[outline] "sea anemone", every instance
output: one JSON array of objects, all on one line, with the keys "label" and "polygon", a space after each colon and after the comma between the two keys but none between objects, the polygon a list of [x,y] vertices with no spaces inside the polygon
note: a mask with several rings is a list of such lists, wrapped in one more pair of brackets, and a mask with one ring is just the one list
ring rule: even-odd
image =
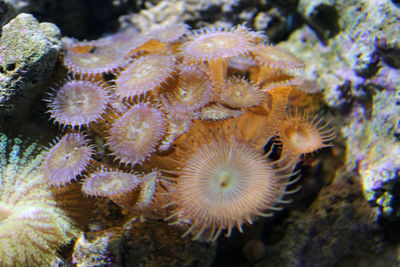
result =
[{"label": "sea anemone", "polygon": [[188,113],[198,109],[206,104],[210,101],[213,88],[207,77],[204,73],[200,71],[196,68],[189,67],[185,67],[179,71],[179,77],[178,81],[171,86],[173,88],[168,87],[166,94],[167,99],[171,106],[177,106],[185,107]]},{"label": "sea anemone", "polygon": [[299,59],[290,53],[278,47],[270,45],[264,44],[259,44],[251,48],[251,53],[257,62],[259,62],[261,70],[256,82],[260,83],[266,80],[266,77],[271,77],[271,71],[276,71],[278,75],[273,75],[272,77],[276,77],[285,74],[291,76],[299,76],[303,71],[305,66],[303,62]]},{"label": "sea anemone", "polygon": [[256,84],[247,81],[247,80],[236,77],[231,77],[228,81],[225,88],[219,93],[219,97],[221,102],[226,105],[232,108],[247,108],[261,104],[264,98],[264,94]]},{"label": "sea anemone", "polygon": [[138,30],[133,27],[128,27],[114,34],[105,37],[100,39],[99,40],[119,50],[129,54],[129,55],[133,54],[139,50],[143,48],[143,46],[149,39],[138,31]]},{"label": "sea anemone", "polygon": [[138,198],[136,205],[137,208],[143,209],[150,205],[151,202],[155,194],[156,190],[156,185],[160,178],[161,173],[157,170],[154,170],[149,173],[145,174],[142,179],[143,182],[142,182]]},{"label": "sea anemone", "polygon": [[93,148],[87,144],[84,136],[79,133],[67,133],[52,147],[48,151],[42,163],[41,167],[43,171],[45,180],[51,185],[58,186],[64,185],[74,179],[85,170],[91,159],[93,152]]},{"label": "sea anemone", "polygon": [[195,63],[207,63],[210,69],[211,78],[214,82],[216,86],[218,86],[224,83],[227,73],[227,65],[228,59],[234,57],[248,53],[250,48],[253,47],[254,37],[254,33],[251,32],[243,26],[238,26],[229,31],[225,30],[215,30],[203,29],[198,33],[189,36],[189,40],[182,45],[181,49],[182,53],[187,61]]},{"label": "sea anemone", "polygon": [[163,83],[167,81],[167,78],[172,77],[174,70],[174,61],[171,56],[163,55],[148,55],[139,58],[128,66],[118,77],[116,80],[116,94],[120,97],[126,99],[131,99],[136,96],[141,95],[149,91],[153,91]]},{"label": "sea anemone", "polygon": [[289,118],[281,123],[278,132],[279,137],[283,145],[283,155],[289,155],[295,157],[297,157],[302,154],[313,152],[324,147],[332,146],[329,141],[333,140],[335,136],[334,128],[327,129],[329,123],[322,123],[322,118],[318,119],[316,115],[310,122],[308,119],[308,112],[301,116],[296,114],[295,116]]},{"label": "sea anemone", "polygon": [[249,70],[258,66],[258,64],[250,55],[244,54],[246,55],[241,55],[234,57],[231,58],[228,64],[228,74],[239,74],[243,76],[246,75],[246,74]]},{"label": "sea anemone", "polygon": [[129,61],[128,54],[126,50],[121,49],[117,46],[113,46],[109,41],[101,40],[88,42],[82,42],[69,46],[64,57],[64,64],[68,69],[68,70],[74,74],[84,76],[93,76],[99,74],[112,73],[126,65]]},{"label": "sea anemone", "polygon": [[88,125],[89,123],[100,119],[102,115],[106,110],[109,97],[103,84],[96,82],[81,80],[67,80],[54,94],[49,101],[49,111],[52,118],[59,123],[64,125],[77,126]]},{"label": "sea anemone", "polygon": [[193,109],[193,107],[180,103],[177,104],[173,102],[171,104],[167,99],[163,98],[162,99],[163,106],[168,112],[165,117],[166,125],[166,132],[164,137],[158,149],[160,151],[165,151],[169,149],[175,139],[187,131],[192,125],[191,112]]},{"label": "sea anemone", "polygon": [[148,37],[156,40],[162,42],[169,43],[177,41],[178,39],[189,32],[189,26],[185,24],[181,23],[179,24],[170,24],[166,26],[157,26],[155,27],[147,33]]},{"label": "sea anemone", "polygon": [[[264,84],[263,84],[261,89],[263,92],[267,92],[274,93],[274,89],[276,92],[280,92],[281,98],[287,98],[292,88],[302,89],[300,90],[306,91],[303,87],[307,85],[305,80],[299,77],[291,78],[289,78],[285,77],[288,79],[274,81],[270,81]],[[286,92],[283,95],[282,92]]]},{"label": "sea anemone", "polygon": [[152,153],[156,151],[156,147],[162,139],[165,133],[165,125],[163,113],[158,109],[147,103],[140,103],[131,107],[129,110],[112,123],[107,140],[107,144],[111,150],[113,155],[119,159],[123,163],[132,164],[141,163]]},{"label": "sea anemone", "polygon": [[45,154],[36,144],[29,145],[26,149],[22,148],[23,142],[19,139],[15,139],[11,143],[4,134],[0,134],[0,252],[0,266],[50,266],[55,257],[57,249],[64,244],[68,243],[77,233],[70,220],[62,210],[58,208],[50,189],[43,182],[44,178],[39,166]]},{"label": "sea anemone", "polygon": [[198,33],[188,37],[191,39],[184,43],[181,49],[186,59],[195,62],[210,62],[219,59],[225,59],[247,53],[252,46],[252,34],[243,26],[238,26],[229,31],[225,30],[215,30],[203,29]]},{"label": "sea anemone", "polygon": [[141,183],[141,179],[138,175],[131,173],[127,173],[117,170],[108,170],[103,168],[91,174],[83,181],[82,191],[86,194],[90,196],[113,197],[117,197],[125,194],[133,190]]},{"label": "sea anemone", "polygon": [[237,128],[209,128],[198,123],[177,145],[176,160],[173,164],[178,164],[178,168],[171,170],[164,170],[164,172],[178,176],[170,179],[176,184],[171,185],[171,196],[173,200],[170,205],[175,207],[171,215],[165,220],[171,220],[175,223],[189,222],[191,225],[183,235],[184,237],[192,231],[195,240],[207,232],[206,240],[214,240],[219,236],[222,230],[227,229],[226,235],[229,236],[233,227],[237,227],[242,232],[242,224],[246,222],[251,224],[256,217],[266,215],[264,212],[279,203],[284,191],[283,180],[289,175],[279,175],[279,170],[275,169],[274,163],[269,161],[265,156],[253,149],[251,143],[243,142],[235,137]]}]

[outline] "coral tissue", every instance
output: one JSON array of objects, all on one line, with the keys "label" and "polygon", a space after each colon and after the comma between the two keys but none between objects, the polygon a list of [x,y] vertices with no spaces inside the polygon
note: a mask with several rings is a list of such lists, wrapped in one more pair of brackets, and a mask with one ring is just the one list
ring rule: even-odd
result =
[{"label": "coral tissue", "polygon": [[[327,146],[334,136],[333,131],[318,119],[308,120],[308,113],[288,102],[291,91],[306,88],[301,76],[305,64],[290,53],[265,43],[266,37],[241,25],[230,29],[205,29],[190,31],[186,25],[174,25],[163,28],[157,28],[147,33],[139,33],[129,29],[91,42],[76,42],[67,46],[63,62],[69,73],[69,78],[49,95],[49,112],[53,120],[62,126],[66,134],[49,151],[42,167],[50,184],[60,186],[75,179],[84,181],[82,189],[89,196],[107,196],[124,208],[144,215],[152,214],[184,229],[183,236],[191,234],[194,239],[215,240],[222,232],[229,236],[234,227],[241,231],[244,223],[250,224],[259,216],[269,216],[271,211],[278,209],[287,193],[286,186],[292,182],[294,166],[301,156]],[[264,147],[273,138],[281,144],[279,160],[271,160]],[[73,171],[68,169],[78,165],[80,170]]]}]

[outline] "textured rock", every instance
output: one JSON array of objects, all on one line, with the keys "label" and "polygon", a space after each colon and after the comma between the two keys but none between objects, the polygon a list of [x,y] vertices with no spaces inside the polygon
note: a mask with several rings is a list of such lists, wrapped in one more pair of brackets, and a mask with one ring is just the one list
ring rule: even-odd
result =
[{"label": "textured rock", "polygon": [[60,39],[61,38],[59,30],[55,25],[48,23],[39,24],[37,20],[31,15],[22,13],[8,23],[7,25],[3,26],[2,35],[0,41],[0,110],[1,118],[8,117],[20,117],[26,114],[30,109],[30,104],[37,95],[45,90],[44,84],[53,70],[56,63],[59,52],[62,46]]},{"label": "textured rock", "polygon": [[120,18],[122,26],[132,25],[145,33],[154,26],[159,24],[164,25],[179,23],[186,23],[196,29],[203,27],[232,27],[235,25],[243,23],[257,31],[264,31],[267,35],[273,41],[281,40],[287,37],[292,30],[297,27],[299,18],[296,15],[296,0],[287,1],[283,4],[278,1],[275,4],[270,1],[250,1],[242,0],[238,1],[226,0],[203,0],[201,1],[193,0],[165,1],[144,1],[145,8],[136,13],[125,15]]},{"label": "textured rock", "polygon": [[[316,1],[302,0],[299,4],[299,11],[306,19],[308,25],[296,31],[290,36],[289,40],[281,45],[289,50],[307,62],[305,74],[308,79],[316,81],[320,88],[325,89],[325,100],[331,107],[348,109],[349,101],[359,98],[361,94],[366,94],[362,85],[370,79],[382,68],[389,66],[396,67],[400,44],[396,37],[400,35],[400,10],[391,0],[384,0],[376,2],[366,1],[347,1],[343,0],[335,1],[322,0]],[[325,16],[324,13],[334,13],[338,16]]]},{"label": "textured rock", "polygon": [[398,187],[400,180],[399,168],[400,164],[400,142],[397,135],[400,131],[400,124],[399,120],[400,108],[398,104],[400,100],[399,94],[393,98],[394,92],[388,90],[377,92],[373,97],[372,110],[372,114],[366,114],[364,109],[360,105],[352,112],[353,118],[348,126],[342,127],[342,133],[346,137],[348,146],[347,148],[346,165],[349,170],[358,169],[361,176],[362,184],[366,199],[379,207],[385,216],[394,219],[400,219],[400,208],[398,204],[400,197],[397,187]]},{"label": "textured rock", "polygon": [[144,265],[153,266],[210,266],[214,257],[216,248],[215,243],[202,243],[193,241],[189,238],[181,238],[182,231],[176,228],[167,225],[161,221],[148,221],[144,223],[136,222],[129,223],[123,236],[122,253],[122,261],[133,266],[140,266]]},{"label": "textured rock", "polygon": [[[275,244],[267,247],[267,252],[263,261],[255,266],[342,266],[341,262],[347,259],[353,259],[353,264],[347,266],[365,266],[354,264],[358,260],[362,261],[366,255],[374,255],[377,259],[382,251],[382,243],[383,235],[376,220],[377,213],[365,200],[355,177],[340,175],[332,185],[321,190],[318,197],[305,213],[294,211],[284,224],[288,225],[282,233],[281,239]],[[371,266],[379,266],[372,263]]]},{"label": "textured rock", "polygon": [[188,238],[182,239],[178,229],[167,226],[164,222],[152,221],[143,222],[132,220],[123,227],[114,227],[103,231],[84,233],[77,240],[74,249],[72,262],[80,266],[210,266],[214,256],[216,247],[212,244],[208,243],[201,243],[192,241]]},{"label": "textured rock", "polygon": [[397,220],[400,215],[398,204],[399,195],[396,188],[399,182],[400,148],[398,116],[399,112],[400,76],[400,43],[397,37],[400,33],[400,9],[392,0],[372,1],[320,0],[316,1],[300,0],[298,10],[306,19],[307,25],[293,33],[287,42],[279,45],[290,50],[306,62],[305,76],[309,79],[315,81],[320,88],[324,89],[324,97],[327,104],[332,108],[337,110],[342,119],[338,124],[344,137],[343,141],[347,149],[346,162],[346,170],[360,173],[365,197],[372,205],[377,205],[386,217]]},{"label": "textured rock", "polygon": [[75,243],[74,250],[72,257],[72,263],[78,266],[121,266],[121,258],[119,250],[120,245],[121,241],[122,230],[119,228],[114,228],[106,231],[87,233],[82,233],[77,239]]}]

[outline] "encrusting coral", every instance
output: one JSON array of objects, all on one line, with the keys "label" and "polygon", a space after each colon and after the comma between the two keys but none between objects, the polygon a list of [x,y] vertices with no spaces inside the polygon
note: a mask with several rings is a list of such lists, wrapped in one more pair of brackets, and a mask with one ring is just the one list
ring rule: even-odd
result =
[{"label": "encrusting coral", "polygon": [[43,181],[44,174],[40,169],[40,164],[45,155],[44,150],[34,143],[24,148],[25,145],[21,139],[9,140],[4,134],[0,134],[0,266],[50,266],[52,261],[56,258],[56,251],[64,244],[68,243],[78,233],[72,221],[62,209],[57,206],[56,199],[51,190]]},{"label": "encrusting coral", "polygon": [[[83,189],[88,195],[109,197],[124,209],[145,214],[157,214],[172,224],[177,224],[184,228],[184,236],[192,232],[194,239],[215,240],[224,230],[229,237],[234,226],[241,231],[243,223],[251,223],[259,216],[266,216],[285,202],[286,186],[297,179],[293,167],[303,154],[328,146],[334,135],[320,126],[320,121],[307,121],[307,116],[290,115],[295,106],[290,106],[288,100],[293,89],[301,89],[305,84],[301,78],[304,64],[293,55],[264,42],[266,37],[241,25],[230,29],[202,29],[196,32],[190,32],[185,24],[156,29],[146,35],[128,30],[91,42],[77,42],[67,47],[64,63],[69,71],[69,82],[98,84],[105,97],[98,99],[98,105],[87,105],[86,114],[95,114],[80,124],[69,123],[53,117],[64,125],[64,129],[70,134],[81,132],[90,140],[104,139],[106,155],[89,162],[85,154],[81,156],[89,165],[84,172],[78,171],[75,178],[83,181]],[[273,161],[265,151],[265,145],[276,136],[282,144],[280,159]],[[110,54],[101,51],[118,51],[117,62],[123,57],[125,64],[110,63],[110,67],[97,65],[111,60]],[[48,100],[51,114],[59,102],[57,92]],[[47,161],[51,161],[53,151],[62,143],[62,139],[48,152]],[[56,108],[58,118],[68,117],[61,108]],[[65,155],[66,167],[76,158]],[[79,103],[68,103],[69,107],[77,107],[75,112],[80,113]],[[60,186],[64,182],[49,182]],[[108,101],[105,109],[103,101]]]}]

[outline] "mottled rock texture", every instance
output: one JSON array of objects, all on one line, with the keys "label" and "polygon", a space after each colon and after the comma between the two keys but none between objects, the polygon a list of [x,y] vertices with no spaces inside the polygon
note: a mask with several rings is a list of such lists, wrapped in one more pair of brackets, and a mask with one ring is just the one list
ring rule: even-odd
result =
[{"label": "mottled rock texture", "polygon": [[165,223],[157,221],[148,221],[143,223],[138,220],[132,220],[122,227],[114,227],[103,231],[82,233],[75,245],[73,255],[73,262],[79,266],[210,266],[214,257],[216,245],[192,241],[188,238],[182,239],[178,230],[171,227],[165,227]]},{"label": "mottled rock texture", "polygon": [[327,105],[336,112],[338,129],[345,138],[336,140],[344,142],[347,149],[346,168],[360,174],[365,197],[374,205],[378,205],[383,215],[393,219],[398,219],[399,209],[398,200],[400,196],[396,188],[399,181],[399,132],[398,109],[400,86],[400,72],[399,67],[400,43],[397,37],[400,33],[400,7],[393,1],[388,0],[376,1],[364,1],[320,0],[316,1],[300,0],[298,9],[306,21],[306,25],[292,34],[287,41],[279,45],[289,50],[307,62],[305,76],[316,83],[323,93]]},{"label": "mottled rock texture", "polygon": [[56,64],[57,58],[62,47],[60,39],[61,35],[58,29],[54,24],[48,23],[39,23],[32,15],[21,13],[2,28],[2,34],[0,40],[0,120],[25,116],[31,109],[31,104],[36,96],[47,89],[45,85]]},{"label": "mottled rock texture", "polygon": [[[267,247],[267,254],[264,260],[256,266],[341,266],[341,262],[351,258],[356,262],[362,262],[364,255],[372,254],[376,255],[383,250],[382,243],[383,235],[376,220],[377,214],[376,210],[370,207],[364,198],[356,177],[341,174],[330,186],[322,189],[316,199],[306,212],[293,211],[291,215],[283,225],[287,224],[287,228],[280,232],[281,236],[278,242]],[[280,233],[277,227],[276,234]]]}]

